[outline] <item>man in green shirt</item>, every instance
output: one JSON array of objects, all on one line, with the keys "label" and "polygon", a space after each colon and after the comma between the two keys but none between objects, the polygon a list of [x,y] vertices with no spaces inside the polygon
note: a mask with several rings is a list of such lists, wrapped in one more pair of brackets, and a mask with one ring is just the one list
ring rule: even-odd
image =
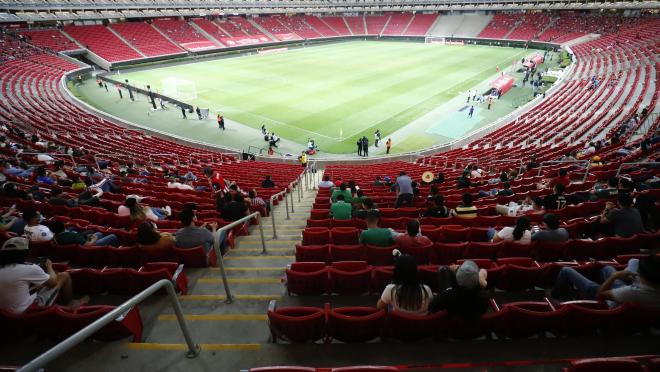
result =
[{"label": "man in green shirt", "polygon": [[347,187],[346,183],[342,183],[340,186],[339,190],[335,189],[331,195],[331,200],[333,203],[337,201],[337,196],[341,194],[345,196],[344,197],[345,202],[350,203],[352,202],[352,197],[351,190],[347,188]]},{"label": "man in green shirt", "polygon": [[352,208],[351,204],[345,202],[345,198],[343,194],[339,194],[337,197],[337,202],[333,203],[330,209],[330,213],[332,218],[337,220],[344,219],[351,219],[352,215]]},{"label": "man in green shirt", "polygon": [[391,229],[378,227],[378,222],[380,214],[378,210],[369,210],[367,213],[366,223],[367,221],[367,230],[363,230],[359,238],[360,243],[377,246],[390,246],[394,244],[394,238],[399,234]]}]

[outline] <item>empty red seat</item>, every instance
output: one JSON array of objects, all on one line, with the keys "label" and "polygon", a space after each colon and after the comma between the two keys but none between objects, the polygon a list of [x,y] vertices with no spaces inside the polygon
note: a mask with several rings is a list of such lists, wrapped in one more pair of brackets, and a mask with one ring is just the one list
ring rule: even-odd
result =
[{"label": "empty red seat", "polygon": [[492,260],[495,259],[503,243],[502,241],[494,243],[488,242],[470,242],[467,248],[464,253],[464,258],[483,258]]},{"label": "empty red seat", "polygon": [[304,245],[296,244],[295,249],[296,262],[329,262],[329,245]]},{"label": "empty red seat", "polygon": [[333,227],[331,230],[331,240],[332,244],[339,245],[353,245],[359,243],[359,236],[361,231],[356,228],[352,227]]},{"label": "empty red seat", "polygon": [[312,209],[310,213],[310,218],[314,220],[319,220],[328,219],[330,210],[328,209]]},{"label": "empty red seat", "polygon": [[296,343],[315,342],[325,337],[325,310],[314,307],[289,307],[277,309],[273,301],[270,305],[267,313],[272,342],[276,342],[280,339]]},{"label": "empty red seat", "polygon": [[309,228],[313,227],[330,228],[331,226],[331,220],[327,218],[323,219],[307,219],[307,227]]},{"label": "empty red seat", "polygon": [[318,227],[313,227],[309,228],[305,228],[302,233],[302,239],[303,245],[322,245],[330,243],[330,231],[328,228]]},{"label": "empty red seat", "polygon": [[467,241],[462,243],[436,243],[430,248],[429,257],[429,261],[431,264],[442,265],[447,265],[452,263],[459,259],[464,258],[464,253],[467,248],[469,244]]},{"label": "empty red seat", "polygon": [[330,245],[330,254],[332,262],[341,261],[360,261],[366,259],[366,249],[364,245],[360,244],[354,245]]},{"label": "empty red seat", "polygon": [[454,243],[465,242],[469,241],[470,227],[464,227],[463,228],[457,227],[450,227],[444,226],[441,227],[439,241],[446,243]]},{"label": "empty red seat", "polygon": [[405,222],[406,220],[402,217],[398,217],[396,218],[380,218],[378,224],[379,227],[384,228],[391,228],[396,230],[399,229],[404,229],[405,227]]},{"label": "empty red seat", "polygon": [[287,287],[288,294],[311,295],[318,295],[326,292],[328,275],[326,267],[324,262],[294,262],[286,269]]},{"label": "empty red seat", "polygon": [[372,267],[368,265],[366,261],[340,261],[335,263],[328,267],[329,281],[329,287],[331,292],[341,294],[361,294],[369,292],[371,280],[371,275]]},{"label": "empty red seat", "polygon": [[392,252],[394,249],[398,249],[398,245],[393,245],[385,247],[380,246],[366,245],[366,252],[367,262],[371,265],[378,266],[382,266],[393,265],[393,257]]},{"label": "empty red seat", "polygon": [[403,341],[414,341],[432,337],[438,335],[440,326],[441,319],[447,314],[440,312],[428,315],[417,315],[396,311],[389,311],[387,317],[388,336]]},{"label": "empty red seat", "polygon": [[380,337],[384,327],[386,315],[385,311],[370,307],[349,307],[329,309],[329,304],[326,304],[328,317],[327,328],[328,337],[337,340],[348,343],[359,342],[367,342]]}]

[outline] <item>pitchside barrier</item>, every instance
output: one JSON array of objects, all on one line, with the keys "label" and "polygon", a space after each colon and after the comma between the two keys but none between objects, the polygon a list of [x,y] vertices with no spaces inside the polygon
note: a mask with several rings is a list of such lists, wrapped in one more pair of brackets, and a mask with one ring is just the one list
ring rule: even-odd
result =
[{"label": "pitchside barrier", "polygon": [[154,100],[160,98],[164,101],[181,107],[190,112],[194,110],[193,106],[189,104],[168,96],[144,89],[128,84],[124,82],[114,80],[103,74],[98,74],[96,77],[114,86],[118,85],[125,89],[130,88],[135,93],[139,93],[147,97],[151,94]]}]

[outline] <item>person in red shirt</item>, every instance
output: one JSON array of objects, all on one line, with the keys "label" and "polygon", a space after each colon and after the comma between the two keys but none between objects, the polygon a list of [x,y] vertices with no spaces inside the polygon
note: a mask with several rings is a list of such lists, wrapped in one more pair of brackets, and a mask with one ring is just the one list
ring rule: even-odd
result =
[{"label": "person in red shirt", "polygon": [[413,249],[421,247],[428,246],[433,244],[429,238],[424,236],[420,234],[420,225],[418,220],[413,219],[408,221],[407,226],[407,233],[398,235],[395,240],[395,242],[404,252],[409,249]]},{"label": "person in red shirt", "polygon": [[567,169],[561,169],[560,168],[558,177],[555,178],[551,180],[548,184],[548,188],[554,188],[555,185],[559,183],[563,185],[565,188],[569,186],[571,182],[570,178],[567,173]]}]

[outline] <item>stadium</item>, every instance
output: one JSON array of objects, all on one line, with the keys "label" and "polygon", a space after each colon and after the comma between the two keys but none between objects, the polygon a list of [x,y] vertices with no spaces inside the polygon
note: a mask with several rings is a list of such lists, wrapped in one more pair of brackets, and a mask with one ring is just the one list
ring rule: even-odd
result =
[{"label": "stadium", "polygon": [[648,0],[615,2],[390,0],[364,1],[0,0],[0,329],[0,370],[6,371],[397,371],[660,371],[660,173],[658,85],[660,70],[660,3]]}]

